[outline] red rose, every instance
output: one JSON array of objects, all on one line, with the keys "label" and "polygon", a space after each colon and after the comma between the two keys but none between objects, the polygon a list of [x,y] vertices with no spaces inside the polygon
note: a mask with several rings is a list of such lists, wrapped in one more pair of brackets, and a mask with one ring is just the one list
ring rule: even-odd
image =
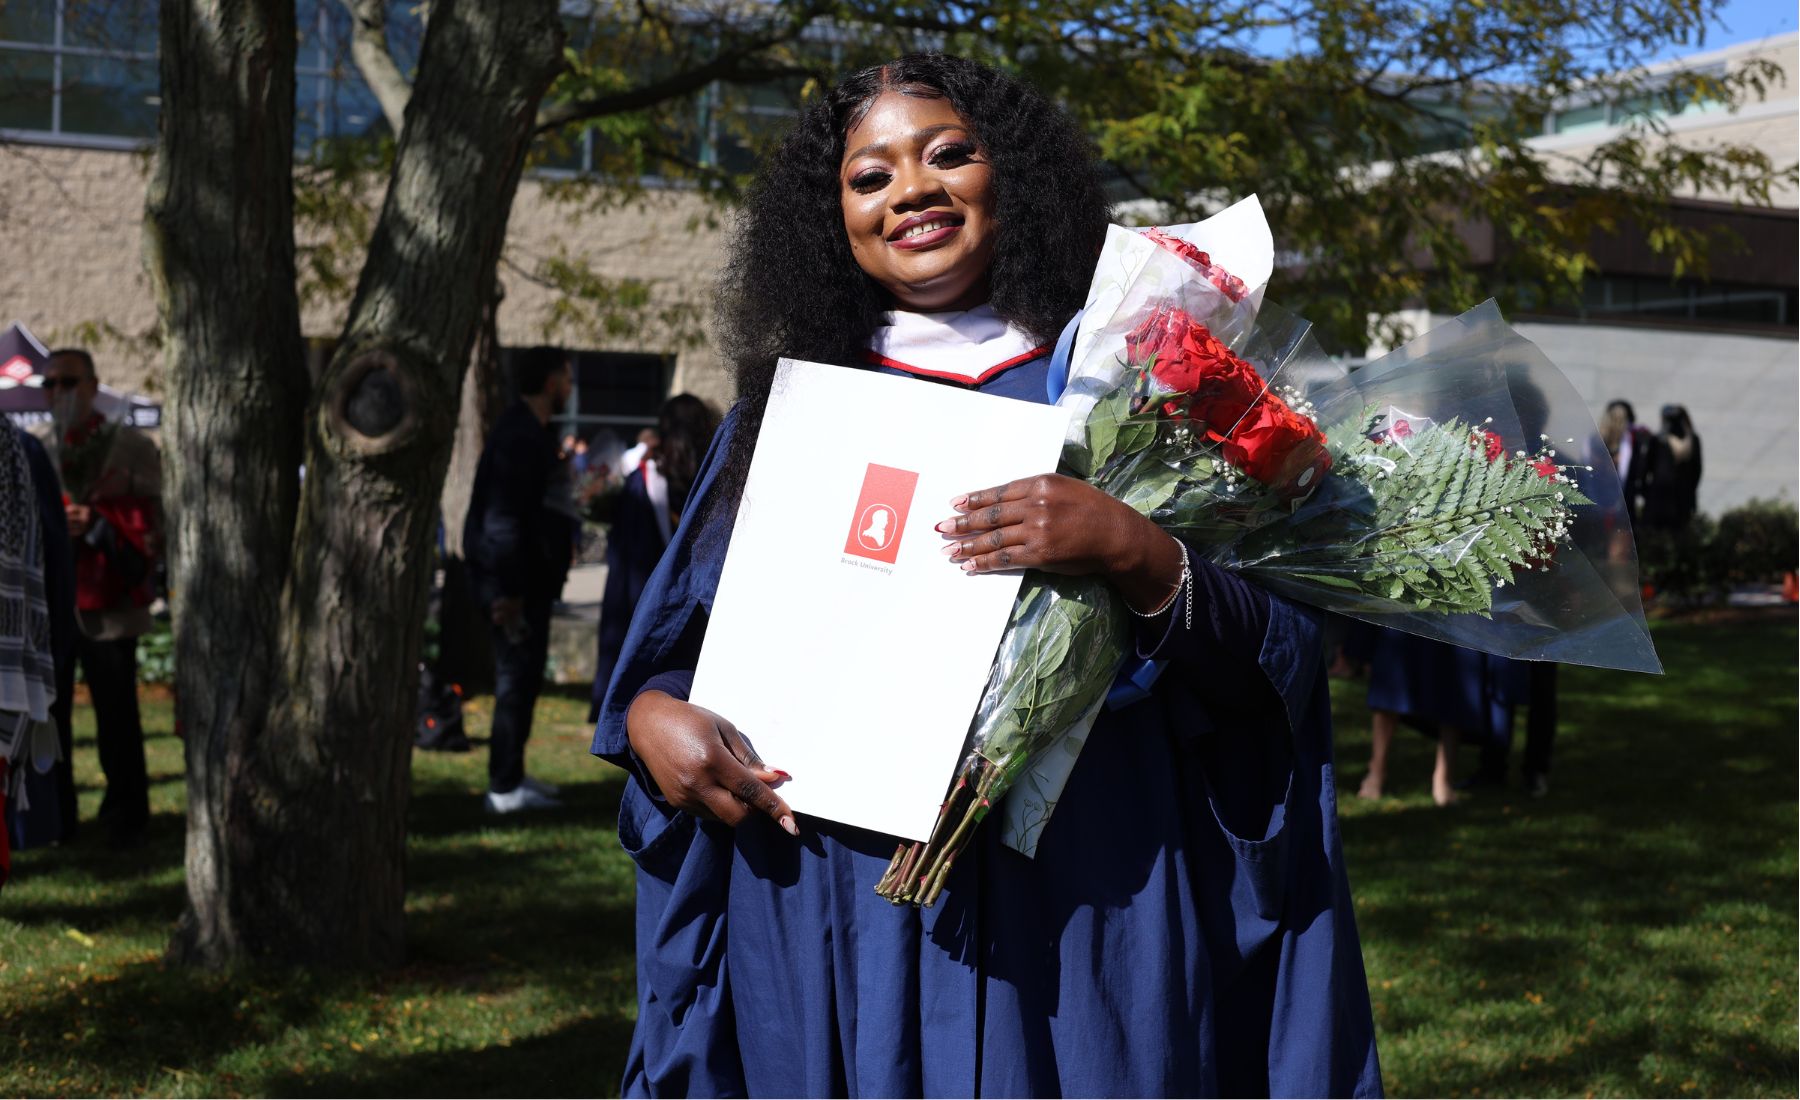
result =
[{"label": "red rose", "polygon": [[1504,455],[1505,451],[1505,446],[1499,436],[1492,432],[1483,429],[1478,432],[1483,438],[1486,462],[1492,463]]},{"label": "red rose", "polygon": [[1560,471],[1560,467],[1548,457],[1544,457],[1532,462],[1532,466],[1541,477],[1547,479],[1556,477]]},{"label": "red rose", "polygon": [[1217,289],[1233,302],[1241,301],[1249,292],[1242,280],[1231,274],[1223,267],[1212,262],[1208,254],[1187,241],[1163,232],[1159,229],[1153,228],[1146,231],[1145,235],[1149,240],[1183,258],[1198,271]]},{"label": "red rose", "polygon": [[[1160,311],[1127,338],[1127,359],[1134,364],[1151,363],[1150,373],[1164,393],[1194,395],[1205,373],[1219,369],[1218,364],[1233,357],[1229,350],[1213,336],[1208,329],[1181,309]],[[1178,415],[1185,401],[1165,402],[1164,411],[1169,416]]]},{"label": "red rose", "polygon": [[1403,418],[1394,420],[1389,432],[1390,438],[1395,441],[1405,440],[1414,434],[1409,422]]},{"label": "red rose", "polygon": [[1308,491],[1331,464],[1324,437],[1315,424],[1269,390],[1253,366],[1236,355],[1201,324],[1181,310],[1171,310],[1154,316],[1127,340],[1130,361],[1143,364],[1154,356],[1150,374],[1166,392],[1186,395],[1185,400],[1166,402],[1165,415],[1178,416],[1184,404],[1194,428],[1220,443],[1225,460],[1286,498]]},{"label": "red rose", "polygon": [[1300,496],[1314,488],[1332,463],[1323,435],[1312,421],[1296,413],[1280,398],[1269,392],[1255,403],[1228,434],[1220,446],[1225,458],[1249,476],[1272,488],[1283,498]]}]

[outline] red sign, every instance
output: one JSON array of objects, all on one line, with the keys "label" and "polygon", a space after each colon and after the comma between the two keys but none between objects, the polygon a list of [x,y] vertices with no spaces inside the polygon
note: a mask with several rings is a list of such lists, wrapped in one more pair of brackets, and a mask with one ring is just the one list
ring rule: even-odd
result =
[{"label": "red sign", "polygon": [[0,366],[0,376],[22,384],[35,373],[32,363],[23,356],[15,355],[4,364]]},{"label": "red sign", "polygon": [[844,553],[891,564],[895,562],[918,477],[917,473],[870,463],[867,468],[860,495],[855,507]]}]

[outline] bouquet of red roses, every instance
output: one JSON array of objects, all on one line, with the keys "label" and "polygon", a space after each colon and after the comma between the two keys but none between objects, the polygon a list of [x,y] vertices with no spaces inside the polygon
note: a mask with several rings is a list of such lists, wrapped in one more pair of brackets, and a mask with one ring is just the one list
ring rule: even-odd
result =
[{"label": "bouquet of red roses", "polygon": [[[1576,538],[1580,510],[1618,504],[1616,474],[1564,459],[1546,428],[1579,430],[1590,450],[1598,441],[1584,404],[1549,363],[1485,306],[1351,378],[1316,348],[1304,323],[1258,304],[1254,290],[1181,238],[1151,230],[1152,251],[1108,317],[1099,317],[1071,372],[1065,401],[1083,410],[1064,452],[1064,467],[1153,519],[1203,557],[1304,602],[1496,653],[1650,670],[1657,666],[1635,597],[1635,562],[1613,562]],[[927,843],[901,845],[876,890],[896,903],[932,904],[971,833],[1022,777],[1032,781],[1009,820],[1007,842],[1030,854],[1080,748],[1129,651],[1125,609],[1103,579],[1028,574],[971,733],[970,749]]]}]

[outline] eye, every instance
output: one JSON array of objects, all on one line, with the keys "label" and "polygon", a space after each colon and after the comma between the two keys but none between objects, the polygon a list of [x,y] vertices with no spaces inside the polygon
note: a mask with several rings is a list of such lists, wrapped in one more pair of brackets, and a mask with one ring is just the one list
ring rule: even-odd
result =
[{"label": "eye", "polygon": [[886,184],[890,178],[890,174],[883,169],[871,168],[858,173],[851,178],[849,185],[852,189],[860,193],[866,193],[877,189]]},{"label": "eye", "polygon": [[971,142],[955,142],[938,147],[931,154],[928,161],[934,168],[949,168],[959,166],[973,160],[977,152],[976,146]]}]

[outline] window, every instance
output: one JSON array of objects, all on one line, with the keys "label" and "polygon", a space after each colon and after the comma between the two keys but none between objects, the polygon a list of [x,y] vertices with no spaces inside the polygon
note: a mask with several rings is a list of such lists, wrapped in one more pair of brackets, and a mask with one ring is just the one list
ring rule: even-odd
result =
[{"label": "window", "polygon": [[[321,142],[336,139],[376,138],[387,132],[386,120],[377,99],[360,74],[352,55],[353,25],[340,0],[297,0],[296,104],[294,141],[296,154],[303,157],[315,151]],[[417,3],[412,0],[388,0],[387,44],[403,74],[410,75],[417,61],[424,30]]]},{"label": "window", "polygon": [[[1580,304],[1574,311],[1581,319],[1642,317],[1684,322],[1704,327],[1713,324],[1745,324],[1791,326],[1796,322],[1796,290],[1792,287],[1715,282],[1705,283],[1692,279],[1673,281],[1666,277],[1615,275],[1591,277],[1584,282]],[[1550,311],[1560,313],[1564,310],[1552,306]]]},{"label": "window", "polygon": [[[1576,102],[1553,112],[1546,118],[1545,129],[1546,134],[1565,134],[1622,126],[1636,119],[1662,119],[1686,117],[1717,111],[1725,107],[1724,102],[1706,94],[1686,96],[1677,101],[1674,85],[1653,86],[1638,94],[1610,102]],[[1724,77],[1726,70],[1723,62],[1691,70],[1699,76]]]},{"label": "window", "polygon": [[[574,393],[559,423],[559,431],[575,433],[586,439],[605,430],[629,442],[643,427],[653,427],[669,394],[674,372],[674,357],[659,354],[607,352],[567,349],[573,365]],[[511,349],[502,349],[502,370],[511,388]]]},{"label": "window", "polygon": [[668,397],[675,366],[672,357],[654,354],[573,351],[575,389],[564,419],[583,436],[600,427],[609,427],[626,437],[634,437],[639,428],[655,426],[661,407]]},{"label": "window", "polygon": [[[155,138],[160,98],[157,58],[158,0],[0,0],[0,139],[118,148],[136,147]],[[329,141],[380,138],[388,132],[385,117],[352,57],[353,23],[339,0],[296,0],[295,154],[305,159]],[[757,154],[784,131],[799,108],[799,81],[739,88],[715,84],[680,106],[676,151],[701,166],[748,172]],[[576,126],[540,138],[533,146],[532,171],[589,174],[605,166],[605,125]],[[418,0],[388,0],[388,45],[403,73],[411,75],[419,56],[425,29]],[[592,3],[564,0],[563,9],[573,46],[598,33]],[[842,52],[841,35],[823,31],[809,35],[808,48],[835,65]]]},{"label": "window", "polygon": [[155,135],[159,93],[156,58],[157,0],[7,0],[0,8],[0,132],[9,137],[43,140],[74,139],[79,143],[123,147],[139,144]]}]

